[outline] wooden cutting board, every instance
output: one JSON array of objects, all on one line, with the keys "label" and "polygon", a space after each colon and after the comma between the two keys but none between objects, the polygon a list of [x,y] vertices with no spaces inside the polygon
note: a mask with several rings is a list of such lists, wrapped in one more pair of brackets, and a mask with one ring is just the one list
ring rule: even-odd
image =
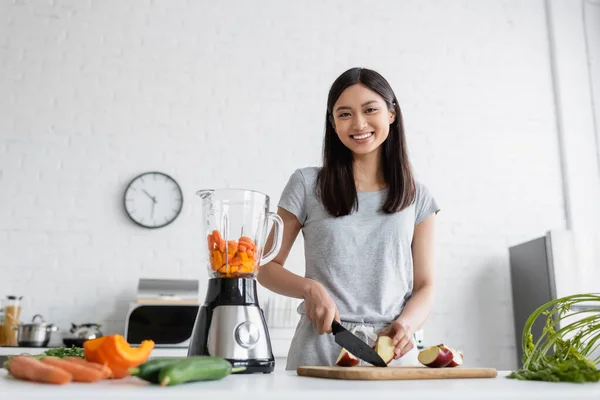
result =
[{"label": "wooden cutting board", "polygon": [[497,375],[497,370],[493,368],[467,368],[463,367],[445,368],[411,367],[387,367],[383,368],[377,367],[341,367],[333,366],[329,367],[325,366],[302,366],[297,368],[297,374],[301,376],[314,377],[332,379],[359,380],[406,380],[429,379],[446,379],[469,378],[495,378]]}]

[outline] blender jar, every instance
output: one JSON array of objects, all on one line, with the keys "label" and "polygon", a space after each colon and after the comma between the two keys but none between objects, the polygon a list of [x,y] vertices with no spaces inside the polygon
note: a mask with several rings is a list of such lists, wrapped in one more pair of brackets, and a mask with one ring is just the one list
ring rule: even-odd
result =
[{"label": "blender jar", "polygon": [[[196,193],[202,198],[203,222],[203,236],[206,240],[208,248],[206,259],[210,278],[254,278],[260,266],[269,262],[276,256],[280,249],[282,240],[283,222],[278,215],[269,211],[270,201],[267,195],[256,191],[236,189],[222,189],[218,190],[201,190]],[[274,228],[274,235],[273,246],[265,255],[264,248],[269,232],[269,224]]]}]

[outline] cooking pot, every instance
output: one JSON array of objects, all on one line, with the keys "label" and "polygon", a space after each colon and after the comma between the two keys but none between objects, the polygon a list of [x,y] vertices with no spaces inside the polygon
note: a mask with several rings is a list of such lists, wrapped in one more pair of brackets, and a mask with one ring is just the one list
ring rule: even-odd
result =
[{"label": "cooking pot", "polygon": [[[11,329],[18,331],[17,338],[19,346],[24,347],[45,347],[50,340],[51,332],[59,330],[54,324],[45,323],[44,319],[41,315],[37,314],[32,318],[32,322],[27,324],[20,324]],[[36,318],[40,318],[41,322],[36,322]]]},{"label": "cooking pot", "polygon": [[79,347],[83,347],[83,343],[88,340],[92,340],[104,336],[100,330],[101,325],[94,323],[86,323],[78,325],[72,323],[72,327],[70,331],[73,335],[73,337],[64,338],[63,343],[68,347],[74,346]]}]

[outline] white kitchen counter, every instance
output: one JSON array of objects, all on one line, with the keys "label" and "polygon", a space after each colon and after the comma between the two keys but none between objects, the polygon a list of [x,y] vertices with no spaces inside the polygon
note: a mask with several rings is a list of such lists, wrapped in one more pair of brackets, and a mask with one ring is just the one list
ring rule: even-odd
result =
[{"label": "white kitchen counter", "polygon": [[[0,356],[5,356],[22,354],[26,354],[35,355],[40,354],[49,349],[48,347],[41,348],[39,347],[0,347]],[[155,348],[152,352],[150,357],[186,357],[188,349],[186,348]]]},{"label": "white kitchen counter", "polygon": [[62,386],[47,385],[15,380],[3,368],[0,372],[0,397],[10,399],[46,399],[50,398],[121,399],[214,399],[307,400],[323,399],[330,400],[430,399],[459,400],[472,399],[482,400],[489,399],[559,399],[563,400],[588,399],[600,399],[600,383],[578,384],[517,381],[504,378],[509,373],[502,370],[497,378],[485,379],[426,380],[398,381],[349,381],[302,377],[291,371],[277,371],[271,374],[231,375],[219,381],[189,383],[165,388],[150,384],[133,377],[112,381],[108,380],[91,384],[73,383]]}]

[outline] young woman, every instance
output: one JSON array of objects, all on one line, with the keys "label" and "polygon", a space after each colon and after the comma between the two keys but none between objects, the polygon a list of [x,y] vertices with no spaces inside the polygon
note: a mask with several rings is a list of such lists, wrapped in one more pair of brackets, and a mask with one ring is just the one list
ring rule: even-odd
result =
[{"label": "young woman", "polygon": [[[279,294],[304,300],[298,309],[301,316],[288,354],[286,370],[303,365],[334,365],[341,350],[329,333],[334,319],[351,331],[362,332],[370,346],[379,334],[393,337],[396,364],[402,364],[402,357],[413,349],[413,333],[421,327],[427,318],[433,303],[434,217],[440,208],[425,186],[414,179],[408,157],[401,112],[397,99],[388,82],[377,72],[362,68],[354,68],[345,72],[334,81],[328,96],[322,168],[299,168],[291,176],[280,198],[278,213],[284,221],[283,243],[276,259],[260,268],[258,280],[263,286]],[[305,277],[294,274],[283,267],[300,229],[304,237],[306,266]]]}]

